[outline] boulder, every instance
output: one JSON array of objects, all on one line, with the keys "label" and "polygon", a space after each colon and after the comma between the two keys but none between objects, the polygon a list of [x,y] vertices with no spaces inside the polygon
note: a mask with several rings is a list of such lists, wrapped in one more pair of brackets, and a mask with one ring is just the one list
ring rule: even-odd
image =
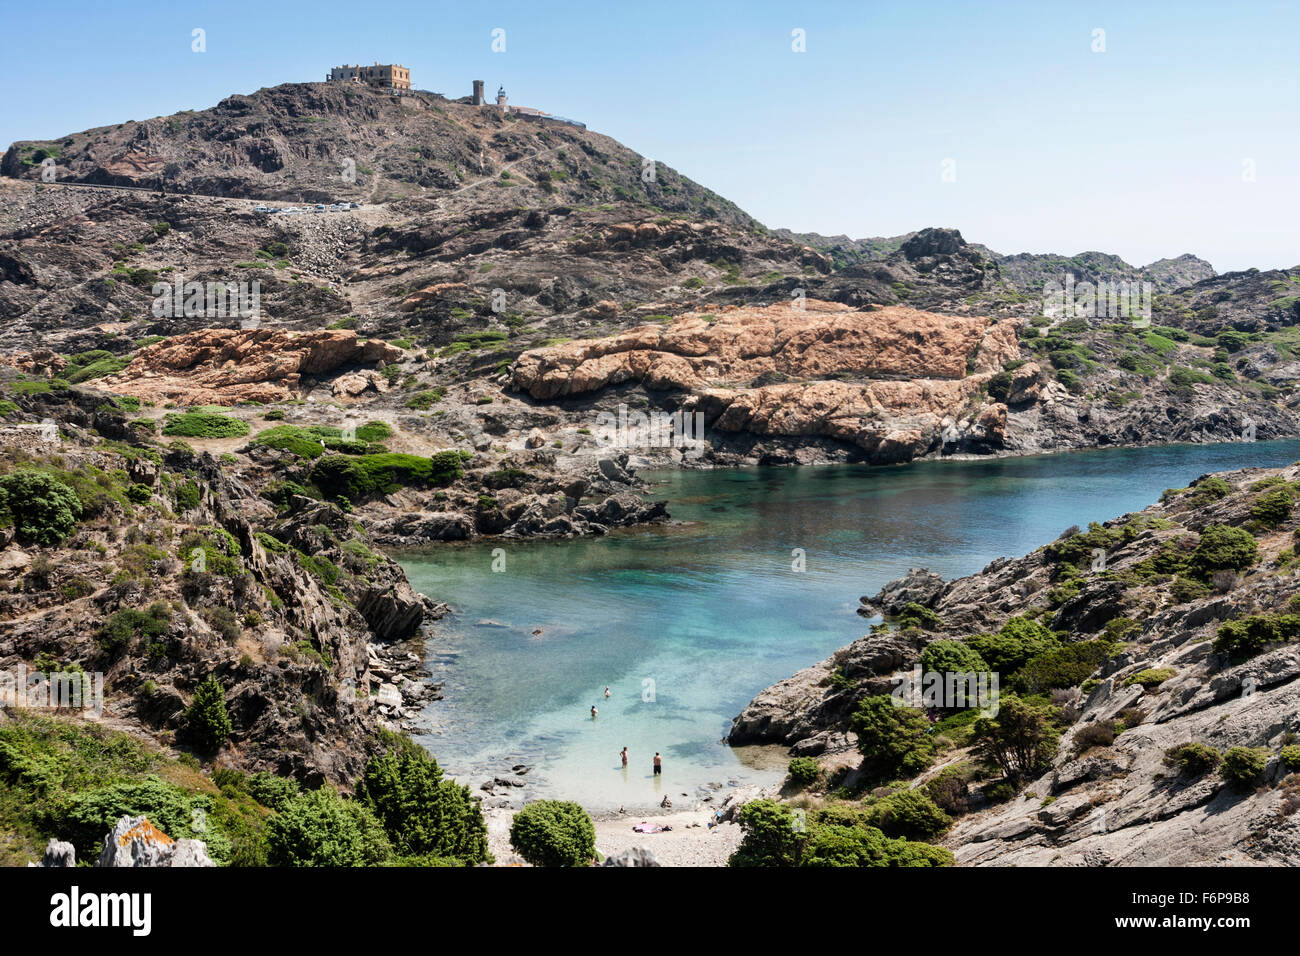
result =
[{"label": "boulder", "polygon": [[157,828],[144,816],[120,818],[104,840],[104,845],[96,866],[112,868],[133,867],[170,867],[175,866],[210,867],[216,865],[208,856],[205,845],[202,841],[186,839],[176,841]]}]

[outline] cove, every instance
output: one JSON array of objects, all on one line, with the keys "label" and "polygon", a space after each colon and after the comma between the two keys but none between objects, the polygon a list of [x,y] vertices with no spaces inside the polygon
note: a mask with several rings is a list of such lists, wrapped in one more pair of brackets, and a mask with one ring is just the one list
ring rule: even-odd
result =
[{"label": "cove", "polygon": [[[1106,450],[977,461],[922,462],[890,467],[842,466],[642,473],[679,524],[575,540],[518,542],[495,539],[399,557],[414,587],[455,609],[430,629],[426,652],[433,680],[445,682],[444,699],[427,705],[419,738],[451,775],[473,787],[519,763],[529,765],[526,795],[576,800],[595,812],[652,808],[666,795],[682,807],[706,784],[778,782],[787,758],[781,754],[734,751],[721,742],[736,714],[760,691],[866,633],[869,622],[856,614],[857,601],[913,567],[926,567],[948,578],[974,573],[999,556],[1020,556],[1052,540],[1067,528],[1145,508],[1167,487],[1181,487],[1205,472],[1286,465],[1300,458],[1300,440]],[[651,775],[654,752],[663,755],[663,778]],[[493,572],[495,548],[504,552],[504,571]],[[618,754],[626,745],[631,765],[622,771]]]}]

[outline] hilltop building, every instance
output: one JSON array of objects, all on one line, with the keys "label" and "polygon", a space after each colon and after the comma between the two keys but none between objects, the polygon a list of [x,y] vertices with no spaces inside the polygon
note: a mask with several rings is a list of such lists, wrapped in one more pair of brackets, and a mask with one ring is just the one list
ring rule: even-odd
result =
[{"label": "hilltop building", "polygon": [[354,66],[345,65],[333,68],[326,78],[327,82],[355,83],[382,89],[411,91],[410,70],[400,65],[382,65],[377,62],[373,65],[368,67],[358,65]]}]

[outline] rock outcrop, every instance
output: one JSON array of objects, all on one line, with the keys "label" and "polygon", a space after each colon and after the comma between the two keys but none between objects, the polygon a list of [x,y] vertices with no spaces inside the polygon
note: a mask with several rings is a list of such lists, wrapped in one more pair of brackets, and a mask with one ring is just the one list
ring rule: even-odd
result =
[{"label": "rock outcrop", "polygon": [[145,816],[121,817],[104,839],[104,846],[96,865],[108,868],[139,867],[212,867],[216,864],[209,858],[204,841],[189,839],[174,840],[155,826]]},{"label": "rock outcrop", "polygon": [[[274,402],[296,397],[300,382],[305,376],[322,377],[349,367],[382,364],[399,357],[401,350],[381,342],[362,339],[350,330],[324,330],[297,333],[267,328],[263,329],[208,329],[179,335],[141,349],[120,373],[101,379],[97,384],[109,391],[130,394],[145,400],[201,405],[232,405],[238,402]],[[368,378],[354,386],[350,381],[341,391],[356,395],[373,384]]]},{"label": "rock outcrop", "polygon": [[[992,375],[1019,354],[1015,324],[971,316],[942,316],[901,307],[861,311],[840,304],[809,300],[802,306],[733,307],[685,316],[666,326],[644,326],[609,338],[574,342],[522,354],[512,370],[512,386],[539,400],[552,401],[590,393],[631,382],[651,390],[682,391],[681,411],[702,414],[709,430],[762,436],[833,440],[857,447],[873,462],[903,461],[947,447],[973,445],[997,449],[1005,439],[1007,407],[982,395]],[[1025,400],[1029,384],[1018,390]]]}]

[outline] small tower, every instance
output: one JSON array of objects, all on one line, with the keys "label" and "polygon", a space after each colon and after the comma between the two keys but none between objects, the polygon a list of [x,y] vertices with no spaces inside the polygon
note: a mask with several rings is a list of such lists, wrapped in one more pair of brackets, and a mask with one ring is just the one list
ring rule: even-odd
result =
[{"label": "small tower", "polygon": [[477,106],[483,105],[485,101],[484,84],[484,80],[473,80],[473,90],[472,105]]},{"label": "small tower", "polygon": [[498,90],[496,100],[497,107],[502,111],[506,111],[508,107],[507,102],[508,104],[506,92],[502,85]]}]

